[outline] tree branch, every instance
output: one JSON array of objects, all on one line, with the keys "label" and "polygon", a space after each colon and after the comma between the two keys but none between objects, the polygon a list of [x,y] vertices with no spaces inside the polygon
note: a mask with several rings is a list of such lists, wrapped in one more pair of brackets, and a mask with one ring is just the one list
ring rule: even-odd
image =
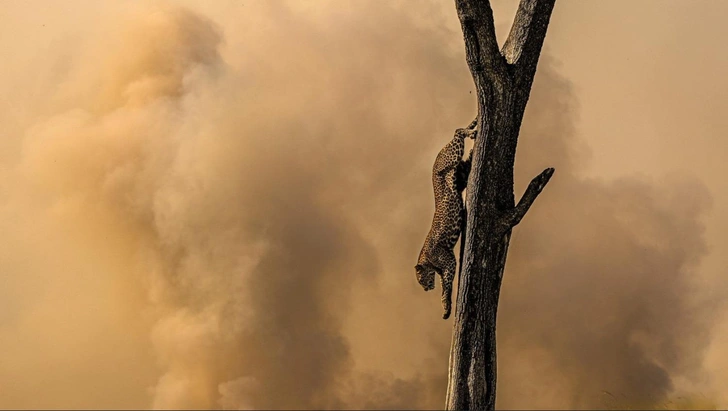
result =
[{"label": "tree branch", "polygon": [[547,168],[530,182],[524,194],[516,206],[508,212],[506,213],[501,222],[501,226],[507,229],[511,229],[519,223],[528,211],[538,196],[549,181],[555,170],[554,168]]},{"label": "tree branch", "polygon": [[462,30],[464,34],[466,47],[466,60],[472,72],[487,76],[492,81],[495,76],[505,73],[505,61],[498,47],[492,9],[488,0],[455,0],[456,6]]},{"label": "tree branch", "polygon": [[519,61],[521,56],[538,55],[543,43],[555,0],[521,0],[511,30],[502,50],[502,54],[508,63],[513,65],[520,66],[524,65]]}]

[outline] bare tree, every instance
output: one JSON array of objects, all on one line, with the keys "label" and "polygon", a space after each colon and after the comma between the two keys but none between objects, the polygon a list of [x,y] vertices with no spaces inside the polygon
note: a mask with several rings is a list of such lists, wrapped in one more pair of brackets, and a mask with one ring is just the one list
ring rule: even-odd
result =
[{"label": "bare tree", "polygon": [[512,230],[522,219],[553,174],[554,168],[548,168],[533,179],[517,205],[514,200],[514,184],[513,171],[518,135],[555,0],[521,0],[512,28],[503,48],[499,51],[495,33],[492,9],[488,0],[455,0],[465,42],[467,62],[475,83],[478,101],[478,130],[472,157],[472,167],[467,186],[467,226],[462,239],[465,249],[461,264],[450,359],[446,407],[450,410],[494,409],[496,396],[496,315],[503,273]]}]

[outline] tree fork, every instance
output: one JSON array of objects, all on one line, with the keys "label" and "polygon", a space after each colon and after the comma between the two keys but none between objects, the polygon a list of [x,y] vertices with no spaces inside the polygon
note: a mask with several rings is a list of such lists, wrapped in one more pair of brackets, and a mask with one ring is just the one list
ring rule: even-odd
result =
[{"label": "tree fork", "polygon": [[555,0],[521,0],[509,35],[502,49],[498,49],[491,6],[488,0],[455,0],[457,10],[465,42],[466,60],[476,86],[478,102],[478,129],[472,156],[471,172],[468,180],[466,200],[467,220],[466,230],[463,234],[464,253],[461,258],[450,358],[446,409],[451,410],[478,409],[495,409],[497,371],[496,356],[496,320],[499,295],[512,228],[519,223],[555,172],[550,167],[533,179],[516,206],[513,191],[513,171],[518,135]]}]

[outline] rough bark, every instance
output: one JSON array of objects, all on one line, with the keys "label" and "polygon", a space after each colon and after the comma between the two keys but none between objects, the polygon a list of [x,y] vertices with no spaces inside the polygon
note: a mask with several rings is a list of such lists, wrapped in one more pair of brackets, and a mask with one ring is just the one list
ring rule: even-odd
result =
[{"label": "rough bark", "polygon": [[519,203],[515,204],[513,189],[513,171],[518,135],[539,57],[555,0],[521,0],[509,37],[501,51],[497,48],[492,9],[488,0],[455,0],[465,42],[467,62],[475,83],[478,101],[478,132],[472,156],[472,165],[466,195],[467,225],[463,236],[465,248],[458,285],[449,368],[449,376],[446,406],[448,410],[481,409],[494,409],[496,396],[496,315],[501,284],[512,228],[519,223],[552,176],[555,169],[547,169],[533,179]]}]

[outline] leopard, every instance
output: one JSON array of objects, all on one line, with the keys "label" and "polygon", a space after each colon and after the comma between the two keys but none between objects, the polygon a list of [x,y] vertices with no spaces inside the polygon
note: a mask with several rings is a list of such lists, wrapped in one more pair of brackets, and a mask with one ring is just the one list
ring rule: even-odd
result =
[{"label": "leopard", "polygon": [[455,129],[454,137],[439,152],[433,165],[432,180],[435,202],[435,211],[431,227],[426,237],[415,267],[417,281],[426,292],[435,288],[435,274],[439,274],[442,291],[441,301],[443,309],[443,319],[449,319],[452,307],[452,286],[457,266],[454,248],[464,228],[466,214],[462,194],[466,187],[472,160],[472,149],[467,159],[463,160],[466,138],[475,139],[477,132],[477,117],[467,127]]}]

